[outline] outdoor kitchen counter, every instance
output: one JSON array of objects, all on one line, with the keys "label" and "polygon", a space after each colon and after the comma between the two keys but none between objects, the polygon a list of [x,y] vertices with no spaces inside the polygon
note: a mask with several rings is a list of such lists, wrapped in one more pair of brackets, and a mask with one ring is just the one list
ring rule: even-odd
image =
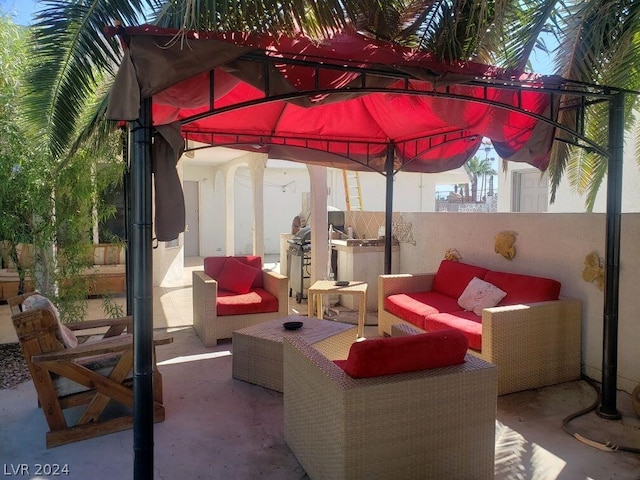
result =
[{"label": "outdoor kitchen counter", "polygon": [[[338,252],[337,259],[337,280],[351,280],[363,281],[368,284],[367,305],[367,311],[377,311],[377,291],[378,275],[384,274],[384,241],[376,239],[350,239],[346,240],[332,239],[330,245]],[[399,256],[400,250],[398,244],[393,244],[392,249],[392,273],[399,273]],[[358,307],[353,297],[341,296],[340,304],[355,311]]]}]

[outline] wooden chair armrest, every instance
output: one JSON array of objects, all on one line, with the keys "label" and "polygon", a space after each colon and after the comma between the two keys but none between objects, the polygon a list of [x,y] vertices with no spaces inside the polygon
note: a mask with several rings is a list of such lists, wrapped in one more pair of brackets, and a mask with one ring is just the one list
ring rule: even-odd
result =
[{"label": "wooden chair armrest", "polygon": [[[124,351],[133,348],[133,335],[128,334],[79,345],[74,348],[68,348],[62,351],[54,352],[34,356],[30,358],[33,363],[41,363],[60,360],[70,360],[109,353],[115,353]],[[173,337],[166,334],[156,334],[153,341],[154,346],[168,344],[173,342]]]},{"label": "wooden chair armrest", "polygon": [[133,326],[133,316],[127,316],[125,317],[115,318],[107,319],[109,318],[101,319],[87,320],[79,322],[67,324],[66,325],[68,328],[74,331],[103,327],[123,325],[129,327]]}]

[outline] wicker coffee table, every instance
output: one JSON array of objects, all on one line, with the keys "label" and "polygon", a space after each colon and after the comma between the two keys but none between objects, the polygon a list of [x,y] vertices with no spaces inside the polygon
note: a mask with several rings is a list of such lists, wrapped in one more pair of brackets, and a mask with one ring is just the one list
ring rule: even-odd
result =
[{"label": "wicker coffee table", "polygon": [[[346,359],[350,347],[356,340],[356,327],[352,325],[309,317],[292,315],[283,318],[265,322],[232,332],[233,353],[232,362],[232,374],[234,378],[258,385],[281,392],[283,391],[283,337],[288,336],[301,336],[329,359]],[[303,321],[303,327],[298,330],[290,331],[284,329],[283,323],[290,321]]]}]

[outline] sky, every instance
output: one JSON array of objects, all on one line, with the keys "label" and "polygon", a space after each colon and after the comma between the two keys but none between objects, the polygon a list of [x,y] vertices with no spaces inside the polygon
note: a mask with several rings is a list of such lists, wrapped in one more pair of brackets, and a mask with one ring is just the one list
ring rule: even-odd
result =
[{"label": "sky", "polygon": [[40,7],[35,0],[0,0],[0,12],[7,14],[12,17],[15,23],[19,25],[28,25],[30,22],[32,13]]}]

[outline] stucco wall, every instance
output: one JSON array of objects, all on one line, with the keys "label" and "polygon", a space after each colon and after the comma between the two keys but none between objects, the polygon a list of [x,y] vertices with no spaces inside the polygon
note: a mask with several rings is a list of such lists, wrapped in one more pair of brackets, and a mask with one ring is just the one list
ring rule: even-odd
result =
[{"label": "stucco wall", "polygon": [[[280,250],[280,234],[290,232],[292,219],[301,212],[304,195],[309,195],[310,189],[309,173],[305,164],[270,160],[264,172],[264,250],[266,254],[277,254]],[[204,256],[224,254],[226,221],[225,204],[225,171],[220,168],[190,165],[184,169],[184,179],[198,182],[200,201],[200,254]],[[435,191],[437,183],[460,182],[466,178],[463,172],[457,171],[437,175],[406,173],[399,173],[394,182],[394,211],[435,211]],[[235,254],[250,254],[252,250],[252,194],[250,170],[241,160],[233,172],[235,236],[234,234]],[[366,211],[383,211],[385,207],[385,177],[376,173],[361,173],[361,181],[363,204]],[[341,210],[346,210],[344,186],[341,170],[327,169],[327,180],[329,191],[326,204]]]},{"label": "stucco wall", "polygon": [[[583,303],[583,353],[584,373],[599,381],[602,367],[603,293],[593,284],[585,282],[582,278],[585,256],[595,250],[603,258],[605,250],[605,214],[524,214],[502,213],[487,214],[465,213],[402,213],[404,220],[411,223],[415,245],[403,243],[400,250],[400,271],[414,273],[435,271],[447,249],[456,248],[462,256],[462,261],[496,270],[536,275],[557,279],[562,283],[561,295],[580,299]],[[640,312],[636,302],[638,286],[640,282],[640,259],[634,239],[640,238],[640,214],[624,214],[622,220],[619,308],[618,388],[630,392],[640,381],[640,359],[637,354],[640,341]],[[516,256],[511,262],[494,252],[494,235],[503,230],[517,231]]]}]

